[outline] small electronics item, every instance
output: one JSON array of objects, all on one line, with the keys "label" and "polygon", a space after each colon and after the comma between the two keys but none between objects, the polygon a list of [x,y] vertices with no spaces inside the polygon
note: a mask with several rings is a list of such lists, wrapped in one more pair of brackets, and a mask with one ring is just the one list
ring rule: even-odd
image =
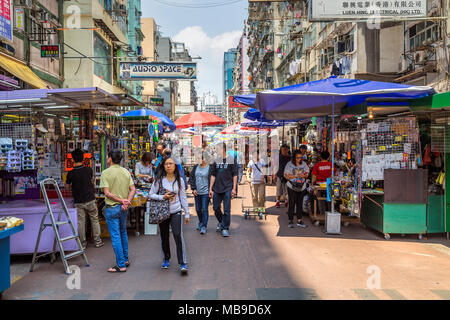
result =
[{"label": "small electronics item", "polygon": [[18,150],[24,150],[28,148],[28,141],[23,139],[16,139],[15,142],[15,149]]},{"label": "small electronics item", "polygon": [[0,138],[0,151],[6,153],[11,150],[13,149],[12,140],[13,139],[7,138]]}]

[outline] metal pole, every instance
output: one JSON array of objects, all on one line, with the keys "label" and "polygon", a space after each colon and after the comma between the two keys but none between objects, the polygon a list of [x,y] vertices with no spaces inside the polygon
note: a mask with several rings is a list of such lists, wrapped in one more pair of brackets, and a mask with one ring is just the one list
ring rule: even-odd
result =
[{"label": "metal pole", "polygon": [[283,119],[283,129],[282,140],[282,144],[286,143],[284,142],[285,134],[285,122]]},{"label": "metal pole", "polygon": [[[332,184],[334,181],[334,173],[335,175],[334,168],[334,143],[335,125],[334,117],[335,111],[335,98],[333,95],[332,102],[332,131],[331,135],[332,151],[332,174],[331,178]],[[331,212],[333,215],[334,211],[334,199],[332,196],[332,201]]]}]

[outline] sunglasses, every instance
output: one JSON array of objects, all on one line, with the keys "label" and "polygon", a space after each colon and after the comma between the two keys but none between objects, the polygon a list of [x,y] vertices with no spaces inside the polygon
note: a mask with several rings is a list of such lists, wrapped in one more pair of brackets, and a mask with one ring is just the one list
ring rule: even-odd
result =
[{"label": "sunglasses", "polygon": [[16,141],[15,145],[17,146],[15,147],[23,146],[27,146],[28,144],[28,142],[26,141]]},{"label": "sunglasses", "polygon": [[0,144],[0,148],[3,150],[5,150],[12,149],[12,145],[10,144],[2,144],[1,146]]}]

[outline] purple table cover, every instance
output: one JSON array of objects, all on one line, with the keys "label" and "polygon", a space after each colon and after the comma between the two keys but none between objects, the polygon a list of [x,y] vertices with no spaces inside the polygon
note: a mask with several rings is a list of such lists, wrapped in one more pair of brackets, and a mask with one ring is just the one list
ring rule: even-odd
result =
[{"label": "purple table cover", "polygon": [[[11,236],[11,254],[32,254],[34,251],[39,231],[40,224],[43,216],[47,210],[46,206],[43,200],[16,200],[6,203],[0,203],[0,216],[11,216],[23,219],[25,227],[24,231]],[[52,227],[47,227],[42,234],[38,252],[43,253],[51,251],[53,247],[54,233]],[[72,200],[65,199],[68,208],[70,216],[77,232],[77,212],[73,205]],[[74,239],[63,243],[63,247],[65,251],[74,251],[79,249]],[[63,225],[59,228],[61,237],[66,237],[72,234],[70,225]],[[58,215],[62,210],[58,200],[51,200],[51,204],[55,202],[58,204],[52,204],[52,210],[56,220]],[[61,220],[65,221],[65,216],[63,212]],[[48,217],[46,223],[51,223]]]}]

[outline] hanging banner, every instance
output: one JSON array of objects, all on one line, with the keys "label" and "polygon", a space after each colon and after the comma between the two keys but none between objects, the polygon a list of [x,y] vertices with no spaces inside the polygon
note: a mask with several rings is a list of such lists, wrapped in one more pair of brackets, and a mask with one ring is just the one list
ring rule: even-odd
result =
[{"label": "hanging banner", "polygon": [[119,66],[120,76],[120,80],[136,80],[140,81],[160,79],[173,80],[179,79],[190,80],[197,80],[197,64],[189,62],[120,62]]},{"label": "hanging banner", "polygon": [[11,2],[11,0],[0,0],[0,37],[7,40],[11,42],[13,41],[13,25],[11,11],[12,7]]},{"label": "hanging banner", "polygon": [[22,31],[24,30],[24,12],[23,8],[15,8],[15,22],[16,28]]},{"label": "hanging banner", "polygon": [[427,17],[427,0],[401,1],[397,0],[381,1],[342,0],[333,1],[326,0],[311,0],[310,20],[315,21],[330,21],[342,19],[348,20],[357,19],[381,19],[392,18],[401,19],[423,17]]}]

